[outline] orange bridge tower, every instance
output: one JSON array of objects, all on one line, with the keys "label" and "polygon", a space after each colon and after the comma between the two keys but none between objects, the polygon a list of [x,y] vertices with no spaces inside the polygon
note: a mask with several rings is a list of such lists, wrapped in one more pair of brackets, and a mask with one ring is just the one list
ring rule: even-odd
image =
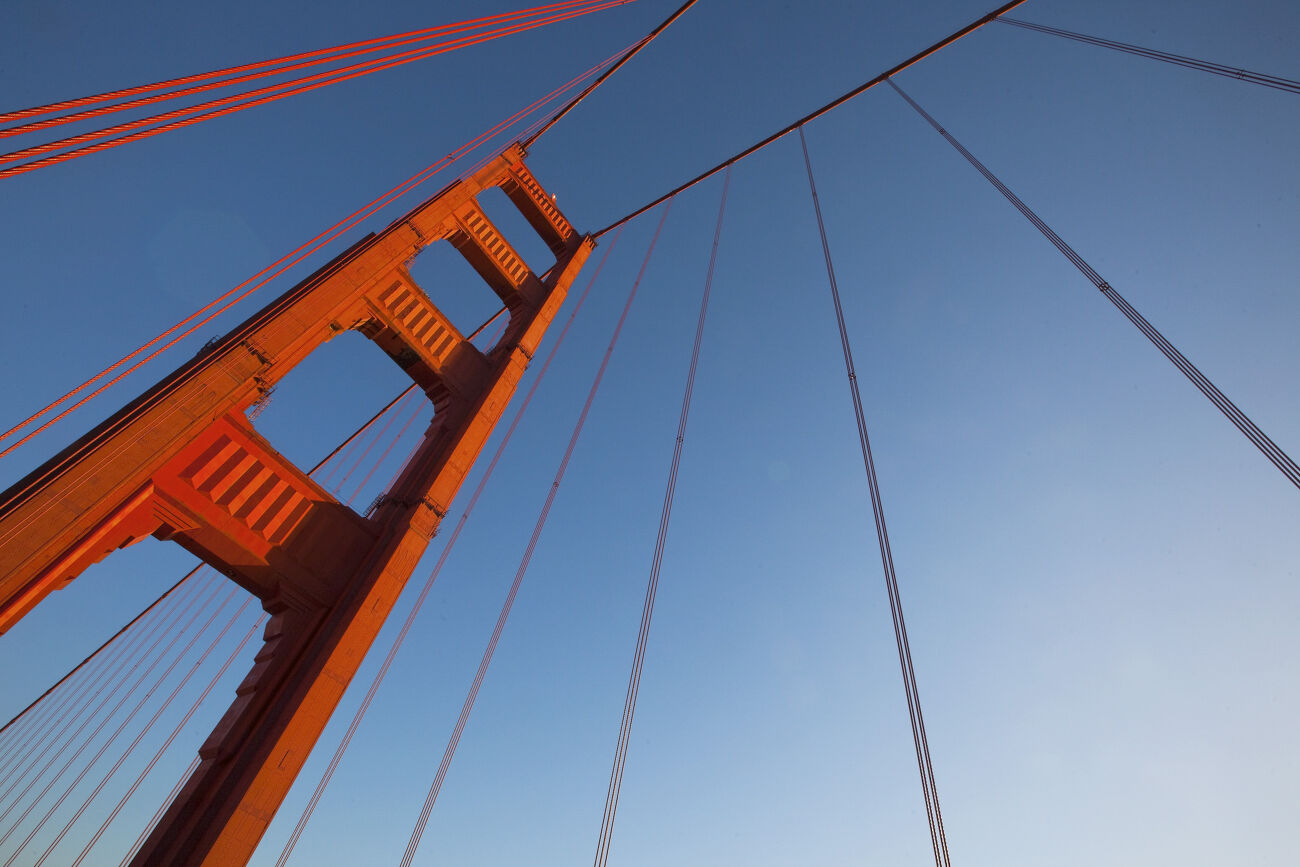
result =
[{"label": "orange bridge tower", "polygon": [[[236,699],[200,750],[200,763],[135,858],[134,865],[234,865],[247,863],[501,414],[595,241],[575,231],[525,165],[518,144],[379,232],[368,236],[260,311],[4,493],[0,505],[0,632],[108,553],[151,535],[176,542],[259,598],[270,617],[253,667],[236,691]],[[434,406],[433,421],[405,469],[366,517],[337,501],[252,429],[245,412],[293,367],[330,338],[349,329],[363,333],[405,370]],[[436,241],[448,241],[464,256],[509,310],[509,322],[497,344],[485,353],[472,346],[412,280],[404,264]],[[557,256],[554,267],[535,275],[477,205],[479,192],[500,187]]]}]

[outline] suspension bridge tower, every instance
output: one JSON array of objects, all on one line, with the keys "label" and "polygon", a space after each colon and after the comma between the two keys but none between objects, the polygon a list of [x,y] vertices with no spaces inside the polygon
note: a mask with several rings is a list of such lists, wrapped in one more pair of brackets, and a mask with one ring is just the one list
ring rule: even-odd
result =
[{"label": "suspension bridge tower", "polygon": [[[235,865],[250,858],[504,409],[595,241],[576,232],[525,164],[523,148],[516,144],[471,175],[449,186],[377,234],[369,235],[254,315],[0,496],[0,631],[5,630],[51,593],[112,552],[150,536],[174,541],[258,598],[269,616],[262,645],[232,704],[200,750],[200,762],[132,862],[136,865]],[[364,515],[337,500],[254,431],[246,412],[291,369],[332,337],[359,330],[405,371],[434,407],[433,420],[403,471]],[[454,245],[500,299],[510,319],[496,345],[483,353],[461,334],[412,279],[405,266],[429,244]],[[478,206],[477,195],[492,187],[502,189],[557,257],[553,267],[536,275]]]}]

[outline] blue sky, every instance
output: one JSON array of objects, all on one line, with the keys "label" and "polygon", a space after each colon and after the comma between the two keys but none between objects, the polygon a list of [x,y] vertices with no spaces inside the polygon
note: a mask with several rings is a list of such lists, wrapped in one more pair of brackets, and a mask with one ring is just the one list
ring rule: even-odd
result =
[{"label": "blue sky", "polygon": [[[1297,492],[1034,230],[891,91],[875,90],[807,127],[875,449],[950,845],[962,865],[1226,864],[1286,861],[1298,780]],[[736,167],[611,861],[620,865],[925,864],[929,847],[870,512],[798,141],[785,139]],[[645,33],[678,3],[640,3],[416,64],[2,182],[4,407],[16,420],[463,141]],[[1300,128],[1294,96],[994,24],[900,76],[900,84],[1011,187],[1293,456],[1300,452],[1296,273],[1300,273]],[[429,826],[416,864],[583,864],[595,845],[720,190],[719,176],[676,202]],[[529,164],[578,228],[591,232],[989,10],[974,0],[911,4],[704,1],[535,146]],[[654,224],[643,218],[626,230],[297,850],[293,864],[396,863]],[[20,3],[0,37],[0,79],[10,108],[500,11],[500,0],[439,4],[69,2]],[[151,540],[95,566],[0,640],[0,714],[6,719],[191,566],[179,548]],[[1294,78],[1300,9],[1284,2],[1029,2],[1018,17]],[[404,386],[398,370],[355,334],[326,347],[284,383],[257,425],[285,453],[307,466]],[[282,281],[0,465],[7,485],[291,283]],[[232,672],[100,845],[109,855],[127,848],[234,691]],[[433,298],[468,326],[493,309],[493,299],[447,251],[426,251],[412,271]],[[272,865],[360,695],[350,692],[253,863]]]}]

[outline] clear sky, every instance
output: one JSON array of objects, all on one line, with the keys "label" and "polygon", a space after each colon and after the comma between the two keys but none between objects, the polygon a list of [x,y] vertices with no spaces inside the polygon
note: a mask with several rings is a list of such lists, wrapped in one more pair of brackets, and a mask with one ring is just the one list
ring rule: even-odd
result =
[{"label": "clear sky", "polygon": [[[966,866],[1283,864],[1292,861],[1298,787],[1300,494],[964,161],[888,89],[867,94],[807,128],[870,425],[953,861]],[[929,846],[869,505],[798,140],[786,139],[736,167],[610,863],[621,865],[925,864]],[[640,3],[423,62],[0,182],[2,406],[13,422],[462,142],[650,30],[679,0]],[[1300,104],[1294,96],[996,24],[899,76],[901,85],[1020,195],[1290,454],[1299,457]],[[427,831],[416,864],[581,865],[594,852],[720,189],[718,177],[676,201]],[[702,2],[534,147],[529,164],[579,229],[593,231],[988,11],[993,0]],[[390,864],[399,858],[616,317],[655,226],[643,218],[625,232],[295,854],[296,865]],[[505,10],[505,0],[371,4],[234,0],[208,4],[18,0],[0,31],[0,95],[13,108]],[[0,639],[0,716],[7,719],[193,565],[178,547],[150,540],[91,569]],[[1030,0],[1018,17],[1298,79],[1300,7],[1290,2]],[[308,466],[402,388],[402,374],[355,334],[329,345],[283,385],[257,425],[287,455]],[[281,281],[0,465],[0,481],[11,482],[291,284]],[[240,661],[96,849],[95,863],[116,863],[232,696]],[[434,300],[469,328],[495,307],[491,295],[446,251],[428,250],[412,270]],[[272,865],[363,690],[351,690],[253,862]],[[71,859],[108,806],[69,833]],[[394,630],[385,630],[358,680],[367,683]]]}]

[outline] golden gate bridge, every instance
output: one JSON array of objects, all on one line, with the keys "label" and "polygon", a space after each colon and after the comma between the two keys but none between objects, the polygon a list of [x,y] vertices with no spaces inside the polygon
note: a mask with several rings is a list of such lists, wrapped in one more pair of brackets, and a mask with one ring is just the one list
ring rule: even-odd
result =
[{"label": "golden gate bridge", "polygon": [[[776,142],[797,138],[855,425],[896,647],[929,841],[936,865],[952,863],[934,765],[904,613],[881,489],[831,239],[819,195],[840,171],[819,164],[804,127],[873,88],[891,91],[1055,248],[1142,337],[1292,486],[1300,487],[1300,470],[1284,449],[978,156],[894,78],[986,26],[1001,23],[1279,91],[1300,92],[1289,79],[1004,16],[1024,0],[982,16],[600,229],[582,233],[527,162],[530,148],[695,4],[691,0],[648,33],[415,174],[7,429],[0,449],[13,453],[300,262],[378,212],[392,221],[360,239],[12,486],[0,500],[1,621],[7,629],[99,561],[148,537],[172,541],[204,561],[5,726],[0,856],[10,863],[244,864],[252,857],[411,578],[414,600],[366,687],[277,860],[286,864],[353,740],[433,585],[624,230],[639,219],[652,226],[625,298],[400,861],[412,863],[568,467],[678,195],[718,175],[721,181],[670,463],[594,859],[608,862],[688,425],[735,165]],[[26,136],[184,97],[191,104],[20,147],[3,156],[0,182],[299,94],[631,2],[573,0],[0,114],[5,136]],[[286,457],[254,425],[282,378],[327,342],[353,331],[375,343],[411,382],[309,470]],[[109,857],[96,846],[204,702],[222,703],[219,684],[241,665],[250,667],[212,733],[127,851]],[[454,249],[495,296],[499,308],[473,329],[458,326],[411,274],[417,255],[436,246]],[[503,193],[552,258],[537,269],[479,201],[493,190]],[[383,210],[441,172],[446,186],[414,207]],[[416,567],[436,532],[448,538],[427,578]],[[357,499],[387,475],[390,479],[369,503]],[[517,395],[526,370],[538,373]]]}]

